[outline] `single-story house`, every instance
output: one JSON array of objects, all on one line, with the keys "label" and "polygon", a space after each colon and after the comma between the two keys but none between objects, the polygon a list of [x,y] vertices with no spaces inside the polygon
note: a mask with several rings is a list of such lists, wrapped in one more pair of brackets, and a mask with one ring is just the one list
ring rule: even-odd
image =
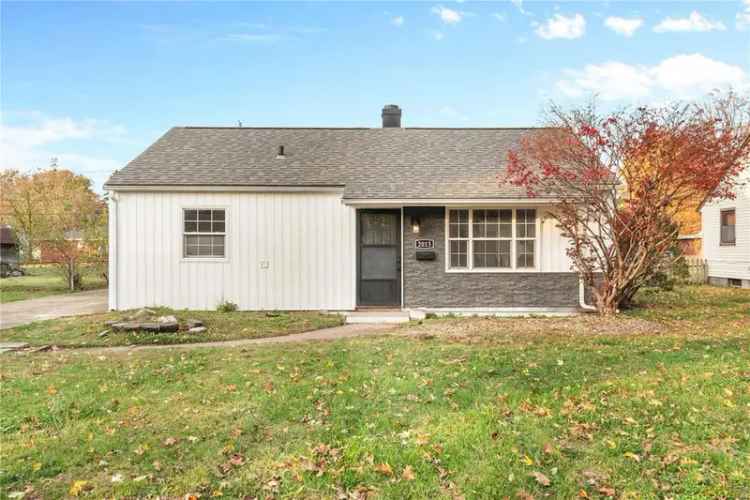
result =
[{"label": "single-story house", "polygon": [[703,251],[707,266],[708,282],[715,285],[750,288],[750,167],[747,167],[740,173],[734,199],[708,201],[701,206],[703,244]]},{"label": "single-story house", "polygon": [[313,310],[348,311],[373,307],[441,312],[478,313],[572,312],[584,303],[583,289],[566,253],[568,244],[548,212],[556,200],[544,196],[529,198],[522,188],[497,183],[505,167],[506,152],[530,129],[516,128],[403,128],[399,106],[389,105],[382,110],[382,128],[174,127],[107,181],[105,188],[110,194],[110,309],[122,309],[160,305],[176,308],[210,309],[227,300],[246,310]]}]

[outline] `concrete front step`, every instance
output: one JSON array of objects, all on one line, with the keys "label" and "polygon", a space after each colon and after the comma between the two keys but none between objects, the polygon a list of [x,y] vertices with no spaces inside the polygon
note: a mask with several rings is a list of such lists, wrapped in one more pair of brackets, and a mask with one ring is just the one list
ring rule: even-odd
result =
[{"label": "concrete front step", "polygon": [[409,312],[397,310],[385,310],[381,311],[375,310],[370,311],[357,311],[345,313],[345,322],[349,324],[388,324],[405,323],[410,320]]}]

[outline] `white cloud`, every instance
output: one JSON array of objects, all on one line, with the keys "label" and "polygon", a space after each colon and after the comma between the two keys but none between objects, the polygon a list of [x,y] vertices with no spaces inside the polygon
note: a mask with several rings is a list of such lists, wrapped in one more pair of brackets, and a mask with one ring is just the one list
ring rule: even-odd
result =
[{"label": "white cloud", "polygon": [[603,100],[638,99],[649,97],[686,98],[697,97],[714,89],[731,87],[742,89],[750,87],[750,78],[742,68],[709,58],[697,53],[678,55],[664,60],[654,66],[632,65],[615,61],[589,65],[580,70],[568,70],[564,72],[565,77],[557,82],[557,88],[565,95],[571,97],[580,97],[594,92]]},{"label": "white cloud", "polygon": [[582,37],[585,32],[585,19],[580,13],[570,17],[556,13],[552,18],[547,19],[544,23],[536,25],[535,33],[542,38],[547,39],[574,39]]},{"label": "white cloud", "polygon": [[431,9],[432,13],[440,17],[441,21],[446,24],[455,24],[461,22],[465,14],[464,12],[458,11],[442,6],[436,6]]},{"label": "white cloud", "polygon": [[736,14],[736,29],[739,31],[743,31],[750,28],[750,0],[744,0],[744,9]]},{"label": "white cloud", "polygon": [[604,25],[617,33],[626,37],[631,37],[643,24],[643,19],[639,18],[625,18],[613,16],[605,18]]},{"label": "white cloud", "polygon": [[115,169],[122,167],[122,163],[111,158],[101,157],[77,153],[71,143],[76,142],[94,141],[98,143],[115,143],[124,141],[125,131],[123,127],[96,120],[87,119],[78,121],[68,117],[62,118],[49,118],[37,112],[25,114],[27,119],[25,125],[14,125],[0,124],[0,148],[2,152],[0,159],[0,169],[13,169],[27,172],[40,168],[45,168],[49,166],[52,158],[57,158],[59,166],[91,177],[97,189]]},{"label": "white cloud", "polygon": [[391,19],[391,23],[395,26],[400,27],[404,24],[405,20],[403,16],[396,16]]},{"label": "white cloud", "polygon": [[498,21],[500,22],[504,22],[506,21],[506,17],[505,14],[501,13],[493,13],[492,16],[493,17]]},{"label": "white cloud", "polygon": [[512,4],[516,7],[521,14],[529,16],[533,16],[533,13],[530,12],[525,10],[523,6],[523,0],[510,0]]},{"label": "white cloud", "polygon": [[654,27],[654,31],[658,33],[669,32],[707,32],[716,30],[721,31],[726,30],[726,26],[720,21],[714,21],[706,18],[697,11],[692,11],[687,18],[675,18],[667,17]]},{"label": "white cloud", "polygon": [[602,99],[609,100],[624,98],[634,98],[647,96],[650,92],[652,82],[646,71],[641,68],[623,63],[614,61],[598,65],[587,65],[581,70],[569,70],[565,72],[567,78],[557,82],[558,88],[566,95],[570,97],[580,97],[588,93],[597,93]]}]

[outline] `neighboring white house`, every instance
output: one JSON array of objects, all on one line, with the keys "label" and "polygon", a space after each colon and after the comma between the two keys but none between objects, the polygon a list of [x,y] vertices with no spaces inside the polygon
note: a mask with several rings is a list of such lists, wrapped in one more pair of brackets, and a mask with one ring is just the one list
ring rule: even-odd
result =
[{"label": "neighboring white house", "polygon": [[745,168],[739,179],[740,184],[736,190],[736,199],[711,201],[703,205],[701,209],[702,219],[703,251],[708,267],[709,282],[717,285],[750,288],[750,168]]},{"label": "neighboring white house", "polygon": [[523,188],[497,184],[508,151],[529,129],[467,129],[401,128],[401,109],[387,105],[382,112],[383,128],[303,128],[175,127],[108,180],[105,187],[110,193],[110,309],[123,309],[162,305],[174,308],[213,309],[222,301],[230,301],[247,310],[349,310],[370,307],[470,312],[516,312],[575,311],[581,304],[579,280],[566,253],[568,243],[547,213],[555,200],[543,197],[529,198]]}]

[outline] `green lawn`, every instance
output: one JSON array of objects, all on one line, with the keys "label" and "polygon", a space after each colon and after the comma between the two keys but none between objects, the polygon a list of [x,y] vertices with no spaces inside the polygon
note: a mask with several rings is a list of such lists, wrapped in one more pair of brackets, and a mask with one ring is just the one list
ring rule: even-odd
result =
[{"label": "green lawn", "polygon": [[[21,277],[5,278],[0,279],[0,303],[4,303],[59,294],[69,293],[66,281],[53,266],[49,265],[24,266],[25,275]],[[86,290],[106,287],[105,279],[93,271],[83,273],[83,285]]]},{"label": "green lawn", "polygon": [[0,369],[2,405],[0,412],[0,487],[5,496],[27,492],[28,498],[156,496],[311,498],[575,498],[750,498],[750,291],[697,287],[640,296],[641,308],[614,319],[437,319],[407,326],[389,335],[326,343],[266,346],[249,349],[222,349],[105,354],[74,350],[32,355],[4,355]]},{"label": "green lawn", "polygon": [[[203,321],[208,331],[194,334],[184,331],[172,333],[134,332],[115,332],[105,325],[105,321],[123,319],[135,311],[115,312],[35,322],[30,324],[0,331],[0,341],[11,341],[26,342],[33,346],[52,345],[63,347],[82,347],[159,344],[177,344],[255,338],[284,335],[341,325],[343,320],[342,316],[312,312],[294,312],[272,313],[239,311],[231,312],[199,311],[176,311],[164,308],[153,308],[154,312],[160,315],[172,314],[183,324],[188,319],[197,319]],[[98,335],[105,331],[109,332],[103,336]]]}]

